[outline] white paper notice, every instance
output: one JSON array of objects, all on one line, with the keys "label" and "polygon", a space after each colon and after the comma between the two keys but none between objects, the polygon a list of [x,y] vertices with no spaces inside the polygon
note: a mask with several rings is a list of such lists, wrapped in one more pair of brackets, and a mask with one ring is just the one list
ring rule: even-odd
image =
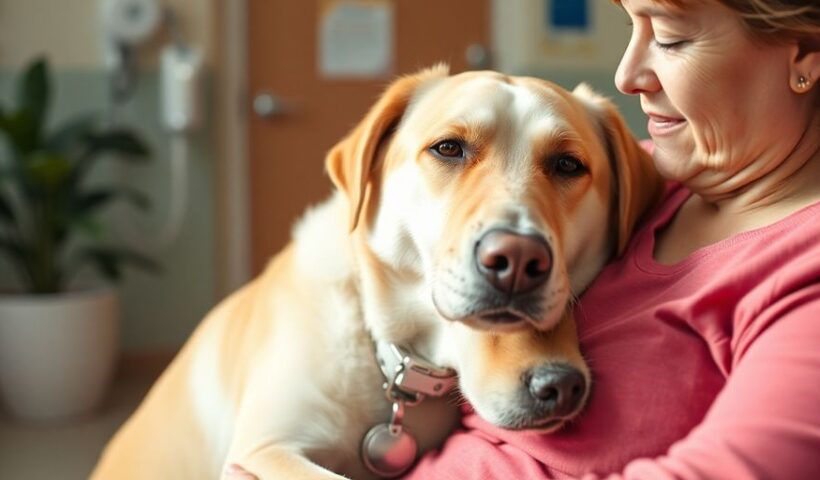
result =
[{"label": "white paper notice", "polygon": [[319,22],[319,73],[322,78],[382,78],[388,76],[393,70],[393,7],[392,0],[327,0],[322,3]]}]

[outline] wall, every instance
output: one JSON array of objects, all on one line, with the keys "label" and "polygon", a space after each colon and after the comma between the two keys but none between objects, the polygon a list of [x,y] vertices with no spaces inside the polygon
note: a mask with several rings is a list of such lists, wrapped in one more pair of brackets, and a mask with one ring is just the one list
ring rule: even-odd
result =
[{"label": "wall", "polygon": [[[100,19],[99,10],[103,0],[0,0],[0,67],[21,66],[35,53],[48,52],[58,67],[73,69],[98,69],[102,66],[103,50],[100,38]],[[203,47],[210,62],[213,56],[213,24],[214,0],[159,0],[160,4],[172,8],[178,15],[184,35],[192,43]],[[153,65],[156,49],[164,39],[161,34],[144,52],[143,64]]]},{"label": "wall", "polygon": [[[179,238],[170,248],[155,255],[163,270],[160,275],[154,276],[131,270],[121,286],[123,305],[122,342],[127,351],[163,351],[177,348],[216,300],[214,272],[214,165],[217,160],[213,147],[213,120],[207,116],[204,128],[191,137],[188,210]],[[12,80],[21,66],[35,56],[46,54],[52,65],[55,93],[52,119],[59,120],[80,112],[105,112],[108,108],[108,76],[103,65],[98,12],[99,0],[0,0],[0,99],[7,102],[13,95]],[[117,114],[121,121],[138,130],[153,148],[152,160],[146,165],[124,168],[105,165],[101,175],[123,181],[151,194],[154,205],[151,215],[143,215],[130,209],[116,208],[110,212],[121,238],[131,238],[125,232],[136,231],[138,236],[151,237],[161,224],[167,211],[169,185],[168,174],[169,138],[159,124],[159,97],[155,57],[165,38],[161,35],[141,52],[140,61],[143,70],[135,96]],[[210,66],[213,47],[212,0],[166,0],[165,4],[173,7],[180,17],[183,34],[192,44],[203,46]],[[206,111],[212,111],[211,72],[209,68],[205,75]],[[0,284],[9,284],[8,268],[0,276]]]},{"label": "wall", "polygon": [[566,32],[558,33],[548,28],[549,6],[553,0],[492,0],[494,43],[496,68],[509,73],[542,77],[572,90],[579,82],[586,82],[599,92],[611,98],[624,115],[631,129],[641,138],[648,138],[645,115],[641,112],[639,99],[634,96],[627,96],[618,92],[614,84],[615,70],[628,42],[630,31],[627,16],[620,7],[607,0],[587,0],[589,28],[581,33]]}]

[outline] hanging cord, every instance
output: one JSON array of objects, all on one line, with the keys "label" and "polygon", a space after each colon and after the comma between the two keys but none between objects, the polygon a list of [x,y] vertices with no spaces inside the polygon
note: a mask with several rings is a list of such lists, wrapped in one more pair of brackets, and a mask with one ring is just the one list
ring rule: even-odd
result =
[{"label": "hanging cord", "polygon": [[[139,218],[120,222],[117,225],[118,234],[131,246],[144,251],[157,252],[168,249],[179,237],[184,221],[187,208],[189,156],[189,139],[187,133],[175,133],[170,136],[169,148],[170,154],[168,159],[169,167],[169,189],[168,204],[163,225],[157,230],[135,224],[142,223]],[[125,178],[125,170],[123,169],[122,173]]]}]

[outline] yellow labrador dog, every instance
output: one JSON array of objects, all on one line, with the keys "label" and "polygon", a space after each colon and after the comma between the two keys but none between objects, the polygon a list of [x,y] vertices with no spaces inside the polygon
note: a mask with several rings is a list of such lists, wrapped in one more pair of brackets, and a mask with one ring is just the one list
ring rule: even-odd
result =
[{"label": "yellow labrador dog", "polygon": [[417,452],[439,444],[457,419],[459,399],[447,398],[447,391],[457,391],[484,419],[505,428],[553,431],[580,411],[590,389],[590,375],[580,353],[569,306],[611,256],[622,249],[637,220],[658,194],[661,182],[611,103],[582,86],[570,93],[546,81],[481,71],[448,76],[446,67],[437,67],[395,80],[358,126],[329,153],[325,164],[338,192],[306,214],[294,231],[293,242],[274,258],[263,274],[220,304],[208,315],[138,409],[107,446],[91,478],[111,480],[227,478],[226,468],[238,465],[264,479],[390,478],[411,465]]}]

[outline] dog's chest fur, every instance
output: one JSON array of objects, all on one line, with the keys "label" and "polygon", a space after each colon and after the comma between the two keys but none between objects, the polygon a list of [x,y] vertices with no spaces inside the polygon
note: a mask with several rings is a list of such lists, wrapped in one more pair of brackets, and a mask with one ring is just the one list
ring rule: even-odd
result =
[{"label": "dog's chest fur", "polygon": [[[255,389],[254,394],[270,399],[267,414],[258,419],[264,431],[271,432],[270,440],[299,450],[316,463],[335,472],[355,478],[372,478],[361,462],[359,455],[361,441],[369,428],[389,420],[390,408],[382,387],[384,378],[376,363],[374,341],[364,322],[362,304],[346,218],[346,204],[342,197],[337,195],[308,212],[294,230],[294,244],[290,257],[277,258],[271,268],[278,268],[275,262],[281,262],[291,284],[285,289],[271,288],[271,298],[257,299],[273,323],[266,342],[258,344],[252,369],[248,374],[247,384]],[[425,401],[417,407],[408,408],[405,426],[417,439],[421,450],[440,444],[457,419],[455,401],[450,398]],[[275,283],[284,276],[277,272],[272,278]]]}]

